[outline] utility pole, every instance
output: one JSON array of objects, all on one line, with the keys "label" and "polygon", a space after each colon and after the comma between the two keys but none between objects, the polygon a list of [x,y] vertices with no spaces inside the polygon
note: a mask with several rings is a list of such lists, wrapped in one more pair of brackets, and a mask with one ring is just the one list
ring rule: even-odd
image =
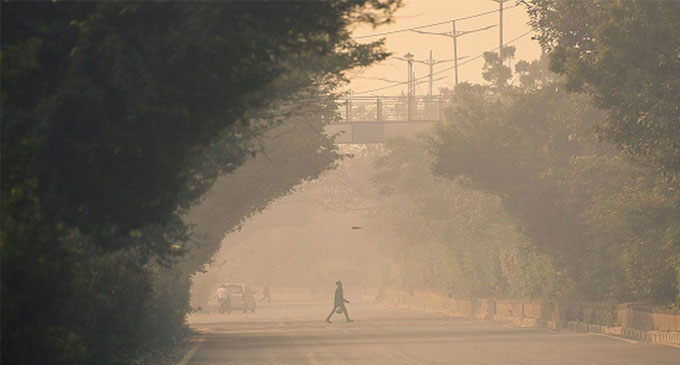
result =
[{"label": "utility pole", "polygon": [[[432,96],[434,81],[437,81],[443,78],[434,79],[434,66],[440,63],[453,61],[453,59],[441,60],[435,60],[433,57],[433,52],[431,49],[430,52],[429,59],[423,60],[416,60],[412,54],[408,53],[404,57],[393,56],[392,58],[404,61],[407,61],[408,65],[407,70],[407,77],[408,93],[415,96],[416,90],[416,85],[418,84],[413,67],[413,63],[419,63],[428,65],[429,69],[428,80],[429,78],[429,87],[428,94]],[[384,79],[378,79],[380,80],[389,82],[404,83],[402,82]],[[462,59],[467,57],[461,57]]]},{"label": "utility pole", "polygon": [[432,50],[430,50],[429,57],[429,83],[428,96],[431,96],[433,91],[433,70],[434,62],[433,57]]},{"label": "utility pole", "polygon": [[503,40],[503,3],[510,0],[492,0],[490,1],[498,2],[499,6],[499,60],[501,64],[503,64],[502,60]]},{"label": "utility pole", "polygon": [[[437,35],[442,36],[448,37],[453,39],[453,48],[454,58],[451,60],[454,61],[454,80],[456,86],[458,83],[458,60],[467,57],[457,57],[457,39],[462,36],[468,34],[489,29],[497,25],[492,25],[468,31],[457,31],[455,21],[452,21],[452,32],[432,32],[416,30],[411,31],[421,34]],[[436,63],[449,61],[447,60],[434,62]]]},{"label": "utility pole", "polygon": [[458,84],[458,65],[457,46],[457,42],[458,34],[456,30],[456,23],[454,19],[452,22],[452,37],[453,41],[454,59],[454,64],[455,86],[459,85]]},{"label": "utility pole", "polygon": [[499,55],[502,65],[502,58],[503,38],[503,4],[504,0],[498,0],[499,4]]}]

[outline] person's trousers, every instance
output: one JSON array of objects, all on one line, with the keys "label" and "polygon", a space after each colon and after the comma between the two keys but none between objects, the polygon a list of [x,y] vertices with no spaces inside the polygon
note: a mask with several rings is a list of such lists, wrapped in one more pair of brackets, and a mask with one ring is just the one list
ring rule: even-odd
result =
[{"label": "person's trousers", "polygon": [[335,304],[332,310],[326,319],[326,321],[329,321],[332,316],[336,311],[339,308],[341,308],[342,312],[344,315],[347,321],[350,321],[346,307],[343,302],[340,304]]}]

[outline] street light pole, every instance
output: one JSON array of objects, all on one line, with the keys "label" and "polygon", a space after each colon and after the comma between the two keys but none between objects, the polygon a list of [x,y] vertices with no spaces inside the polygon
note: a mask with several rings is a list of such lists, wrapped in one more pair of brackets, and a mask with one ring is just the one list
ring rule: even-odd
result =
[{"label": "street light pole", "polygon": [[[434,79],[434,66],[440,63],[448,62],[453,61],[453,59],[439,60],[434,60],[432,50],[430,50],[430,55],[429,59],[423,60],[415,60],[413,55],[408,54],[403,57],[393,56],[392,58],[400,60],[409,62],[410,66],[411,74],[410,72],[411,78],[407,78],[407,85],[409,85],[408,89],[411,94],[415,96],[416,90],[416,85],[418,85],[417,79],[415,76],[415,72],[413,72],[412,64],[417,62],[423,64],[428,65],[429,69],[428,79],[429,83],[429,95],[432,95],[434,88],[434,81],[438,81],[442,78]],[[394,81],[385,79],[379,79],[379,80],[399,83],[398,81]],[[459,59],[463,59],[467,57],[462,57]],[[409,70],[407,67],[407,73]]]},{"label": "street light pole", "polygon": [[409,51],[407,54],[403,56],[404,58],[407,62],[407,95],[410,96],[412,95],[413,85],[413,61],[414,55],[412,55]]}]

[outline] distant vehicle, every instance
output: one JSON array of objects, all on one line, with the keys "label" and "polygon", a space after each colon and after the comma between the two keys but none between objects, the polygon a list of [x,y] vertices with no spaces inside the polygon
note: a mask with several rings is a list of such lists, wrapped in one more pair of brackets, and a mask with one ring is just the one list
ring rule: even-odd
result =
[{"label": "distant vehicle", "polygon": [[241,283],[228,283],[226,284],[222,284],[216,291],[218,306],[218,311],[221,313],[231,313],[231,311],[241,309],[245,313],[249,310],[254,313],[256,306],[255,299],[252,291],[248,285]]}]

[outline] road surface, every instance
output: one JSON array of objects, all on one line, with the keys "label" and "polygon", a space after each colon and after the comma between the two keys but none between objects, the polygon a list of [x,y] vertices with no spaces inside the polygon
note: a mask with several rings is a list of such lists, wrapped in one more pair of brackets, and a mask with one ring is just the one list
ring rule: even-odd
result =
[{"label": "road surface", "polygon": [[541,329],[520,328],[497,321],[476,321],[386,308],[370,303],[348,304],[349,314],[356,322],[346,324],[343,315],[335,314],[332,325],[322,322],[333,304],[329,302],[309,304],[275,304],[260,306],[255,314],[238,312],[229,314],[201,313],[192,316],[188,322],[202,334],[179,364],[344,364],[680,364],[680,348],[618,339],[599,335]]}]

